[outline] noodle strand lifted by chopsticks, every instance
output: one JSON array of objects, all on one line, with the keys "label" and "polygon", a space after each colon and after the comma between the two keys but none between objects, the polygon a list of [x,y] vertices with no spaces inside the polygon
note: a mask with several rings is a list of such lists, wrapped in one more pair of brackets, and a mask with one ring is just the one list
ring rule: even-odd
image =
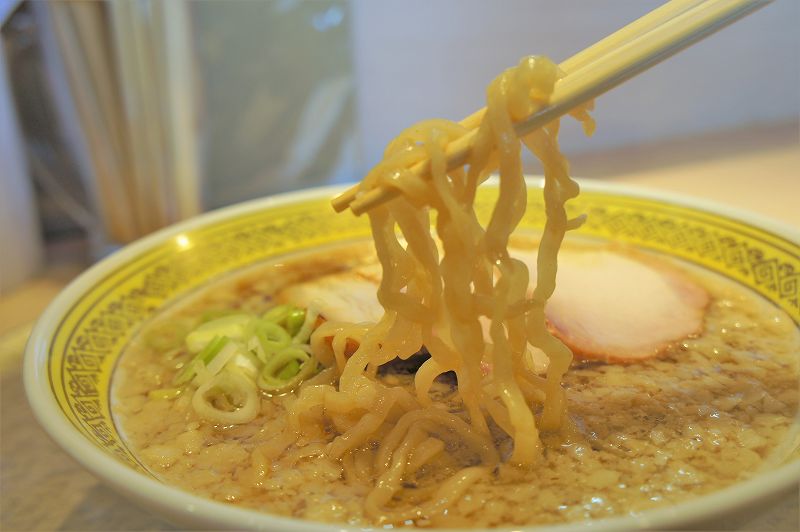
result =
[{"label": "noodle strand lifted by chopsticks", "polygon": [[[547,101],[559,74],[557,66],[545,58],[528,57],[493,81],[487,90],[487,108],[466,166],[447,171],[446,145],[467,132],[461,125],[443,120],[428,121],[409,128],[388,145],[384,160],[361,182],[362,193],[376,187],[396,187],[402,195],[368,212],[378,258],[384,270],[377,296],[386,313],[375,325],[326,324],[315,332],[310,343],[320,357],[339,368],[339,385],[306,386],[292,407],[291,426],[300,435],[310,430],[306,424],[332,422],[339,434],[326,449],[329,456],[342,459],[353,480],[364,476],[357,468],[372,445],[372,479],[377,479],[367,499],[367,512],[376,519],[415,518],[442,511],[472,484],[484,478],[503,459],[521,466],[533,466],[542,453],[538,429],[558,430],[566,414],[561,379],[572,359],[571,351],[547,331],[543,307],[555,289],[556,255],[567,230],[580,226],[582,218],[569,220],[563,204],[578,194],[578,185],[568,175],[568,165],[559,150],[557,121],[521,140],[543,162],[545,178],[544,196],[547,219],[540,244],[536,288],[528,298],[529,273],[524,263],[509,256],[508,240],[525,213],[527,197],[521,162],[521,144],[513,129],[514,121],[529,115]],[[423,456],[439,453],[440,442],[466,446],[481,466],[458,467],[431,500],[409,514],[410,509],[389,508],[392,497],[422,464],[411,465],[416,447]],[[416,373],[413,393],[381,383],[375,376],[377,366],[398,357],[405,360],[424,346],[431,356]],[[455,371],[466,418],[437,407],[428,394],[437,375]],[[499,172],[499,195],[487,226],[481,226],[473,205],[478,187],[493,172]],[[545,379],[533,373],[524,360],[531,348],[541,349],[550,359]],[[513,439],[513,453],[502,459],[491,436],[490,420]],[[414,176],[407,168],[428,157],[432,163],[430,181]],[[574,113],[589,133],[594,126],[585,108]],[[537,399],[543,402],[538,422],[531,401]],[[489,320],[489,343],[484,337],[481,320]],[[349,359],[345,350],[353,341],[359,346]],[[486,366],[493,368],[489,376],[483,376]],[[431,233],[432,222],[440,245]]]}]

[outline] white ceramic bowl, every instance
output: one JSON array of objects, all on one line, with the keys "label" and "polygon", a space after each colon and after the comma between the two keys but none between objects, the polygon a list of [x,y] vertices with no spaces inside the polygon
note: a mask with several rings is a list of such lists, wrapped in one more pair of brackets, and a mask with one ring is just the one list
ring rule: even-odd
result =
[{"label": "white ceramic bowl", "polygon": [[[347,531],[347,526],[329,525],[278,517],[204,499],[159,482],[140,467],[121,439],[109,411],[109,384],[117,358],[139,327],[163,305],[225,273],[275,255],[369,235],[366,222],[348,214],[334,215],[327,202],[340,188],[320,188],[262,199],[215,211],[165,229],[132,244],[93,266],[68,286],[47,309],[32,332],[25,355],[24,378],[28,398],[40,423],[60,446],[102,480],[143,507],[179,525],[203,528],[264,529],[280,531]],[[680,257],[745,283],[787,311],[797,324],[800,318],[800,231],[730,208],[677,195],[644,192],[630,188],[584,182],[582,195],[572,202],[572,211],[589,212],[589,223],[579,231],[595,238],[621,241]],[[757,512],[797,487],[800,476],[800,460],[722,490],[681,504],[626,517],[523,530],[559,530],[570,529],[617,530],[643,528],[669,529],[688,526],[713,527],[720,519]],[[541,227],[541,180],[530,180],[529,211],[521,226]],[[765,284],[763,264],[778,263],[778,277]],[[496,191],[491,185],[483,189],[478,202],[486,205]]]}]

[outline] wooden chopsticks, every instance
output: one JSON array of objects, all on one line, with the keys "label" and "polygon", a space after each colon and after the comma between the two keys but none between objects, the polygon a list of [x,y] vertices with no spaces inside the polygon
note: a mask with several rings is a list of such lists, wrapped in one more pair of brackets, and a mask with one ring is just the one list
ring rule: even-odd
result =
[{"label": "wooden chopsticks", "polygon": [[[578,106],[594,98],[724,27],[771,2],[771,0],[671,0],[663,5],[558,65],[565,74],[556,84],[548,104],[514,125],[517,135],[523,136],[541,127]],[[332,200],[332,205],[338,213],[349,207],[354,214],[358,215],[400,194],[397,189],[390,187],[379,187],[360,194],[357,184]],[[447,169],[463,166],[468,158],[479,125],[485,113],[485,107],[462,120],[460,124],[472,130],[463,136],[451,142],[446,149]],[[430,161],[424,160],[413,166],[410,171],[422,177],[430,176]]]}]

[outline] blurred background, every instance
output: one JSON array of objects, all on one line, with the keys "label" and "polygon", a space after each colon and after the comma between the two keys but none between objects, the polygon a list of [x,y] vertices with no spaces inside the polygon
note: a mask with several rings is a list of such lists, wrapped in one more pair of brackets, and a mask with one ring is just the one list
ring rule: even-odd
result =
[{"label": "blurred background", "polygon": [[[0,245],[7,255],[0,263],[0,295],[43,269],[66,262],[84,265],[160,227],[208,210],[286,190],[357,180],[379,160],[387,140],[412,123],[431,116],[459,120],[483,105],[485,85],[499,72],[529,54],[544,54],[559,62],[662,3],[655,0],[548,0],[416,0],[108,1],[0,1]],[[576,124],[565,124],[561,139],[576,176],[604,179],[675,163],[678,157],[701,159],[732,149],[764,148],[764,144],[798,147],[800,106],[800,1],[780,0],[598,99],[595,138],[585,139]],[[527,171],[538,172],[534,161],[527,160]]]}]

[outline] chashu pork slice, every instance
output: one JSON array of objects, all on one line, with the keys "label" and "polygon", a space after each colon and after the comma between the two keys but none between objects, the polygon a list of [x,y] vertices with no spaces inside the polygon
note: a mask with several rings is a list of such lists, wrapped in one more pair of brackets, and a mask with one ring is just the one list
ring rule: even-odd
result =
[{"label": "chashu pork slice", "polygon": [[380,321],[384,311],[378,301],[376,293],[381,277],[380,265],[365,265],[352,270],[334,273],[314,278],[308,281],[294,284],[278,292],[276,299],[282,303],[289,303],[306,308],[313,304],[324,318],[328,320],[356,323]]},{"label": "chashu pork slice", "polygon": [[[633,362],[658,355],[672,344],[702,331],[705,310],[709,302],[708,292],[677,267],[633,252],[589,248],[585,250],[577,249],[566,249],[559,252],[556,288],[545,309],[551,332],[572,349],[577,358],[600,360],[611,362]],[[531,279],[535,281],[536,267],[536,253],[527,252],[514,254],[525,261],[531,271]]]},{"label": "chashu pork slice", "polygon": [[[702,331],[704,313],[709,301],[708,292],[677,267],[636,253],[600,248],[565,249],[560,252],[557,287],[546,308],[546,314],[551,331],[573,350],[577,358],[619,362],[632,362],[655,356],[674,343]],[[354,270],[326,275],[288,287],[277,294],[279,301],[306,307],[314,303],[327,320],[355,322],[378,322],[383,312],[376,295],[381,273],[379,265],[368,265]],[[512,255],[526,262],[531,272],[532,284],[536,277],[536,251],[512,250]],[[547,361],[535,360],[537,369]]]}]

